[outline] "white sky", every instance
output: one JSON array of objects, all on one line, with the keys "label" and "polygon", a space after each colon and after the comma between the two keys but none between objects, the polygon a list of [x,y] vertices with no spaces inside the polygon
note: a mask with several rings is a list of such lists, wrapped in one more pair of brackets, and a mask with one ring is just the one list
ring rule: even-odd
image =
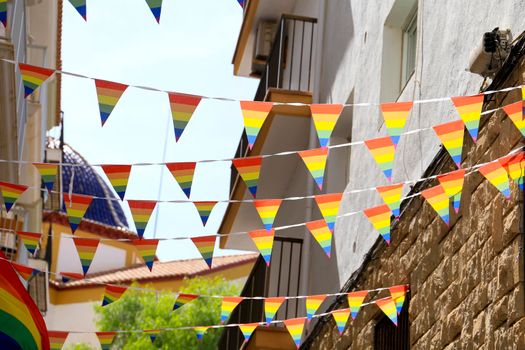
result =
[{"label": "white sky", "polygon": [[[234,77],[231,61],[242,20],[242,10],[236,0],[164,0],[160,25],[155,20],[144,0],[88,0],[88,19],[87,24],[68,1],[64,2],[62,59],[64,70],[102,79],[178,92],[252,100],[258,80]],[[242,118],[238,103],[203,100],[178,144],[175,143],[167,94],[128,88],[103,128],[101,126],[94,80],[63,76],[62,107],[65,117],[65,140],[91,163],[121,164],[143,162],[197,161],[203,159],[221,159],[233,156],[243,129]],[[204,229],[192,203],[172,204],[158,204],[144,236],[162,238],[216,234],[226,208],[226,203],[218,203]],[[151,166],[133,167],[126,195],[130,199],[170,200],[187,198],[165,167]],[[197,164],[191,200],[213,200],[228,199],[230,176],[230,162]],[[161,242],[157,253],[161,260],[200,257],[199,253],[189,240]],[[130,226],[134,228],[127,204],[123,204]],[[232,251],[222,251],[216,246],[216,255],[232,254]],[[167,156],[163,160],[165,146]]]}]

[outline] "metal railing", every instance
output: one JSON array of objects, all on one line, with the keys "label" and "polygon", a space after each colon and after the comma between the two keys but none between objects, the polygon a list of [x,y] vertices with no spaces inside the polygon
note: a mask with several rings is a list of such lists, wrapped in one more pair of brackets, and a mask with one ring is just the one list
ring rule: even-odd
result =
[{"label": "metal railing", "polygon": [[318,19],[306,17],[285,14],[281,17],[272,48],[268,57],[265,68],[261,76],[260,83],[255,96],[255,101],[263,101],[267,94],[268,88],[276,88],[285,90],[309,92],[312,86],[312,74],[315,27]]}]

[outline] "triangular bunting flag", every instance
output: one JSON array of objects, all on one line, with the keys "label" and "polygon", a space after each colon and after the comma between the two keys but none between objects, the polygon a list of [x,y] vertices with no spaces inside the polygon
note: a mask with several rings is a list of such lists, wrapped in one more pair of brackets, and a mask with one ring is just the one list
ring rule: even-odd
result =
[{"label": "triangular bunting flag", "polygon": [[100,114],[102,126],[104,125],[124,92],[128,86],[123,84],[107,81],[95,79],[97,93],[99,104]]},{"label": "triangular bunting flag", "polygon": [[146,0],[146,2],[155,18],[158,24],[159,23],[160,23],[161,12],[162,6],[162,0]]},{"label": "triangular bunting flag", "polygon": [[225,324],[228,320],[231,314],[237,306],[244,298],[240,297],[224,297],[222,298],[221,309],[221,324]]},{"label": "triangular bunting flag", "polygon": [[256,156],[258,157],[253,157],[233,159],[232,163],[233,163],[244,182],[245,182],[246,186],[254,198],[256,198],[259,177],[263,158],[260,156]]},{"label": "triangular bunting flag", "polygon": [[61,350],[69,334],[69,332],[52,331],[48,331],[49,340],[50,344],[50,350]]},{"label": "triangular bunting flag", "polygon": [[102,306],[105,306],[115,302],[119,300],[124,293],[126,292],[127,288],[126,286],[121,286],[111,285],[107,284],[105,287],[105,291],[103,299]]},{"label": "triangular bunting flag", "polygon": [[286,299],[283,297],[270,297],[264,299],[264,303],[265,313],[266,323],[269,325],[272,321],[274,318],[280,307]]},{"label": "triangular bunting flag", "polygon": [[205,334],[209,327],[205,327],[206,326],[202,327],[193,327],[194,331],[195,331],[196,335],[198,341],[202,341]]},{"label": "triangular bunting flag", "polygon": [[359,291],[348,293],[347,297],[351,313],[352,319],[355,320],[357,316],[364,301],[368,294],[368,291],[364,290],[366,291]]},{"label": "triangular bunting flag", "polygon": [[160,330],[145,330],[144,333],[146,333],[148,336],[152,344],[154,344],[157,337],[160,333]]},{"label": "triangular bunting flag", "polygon": [[[0,21],[3,25],[6,30],[7,28],[7,0],[0,0]],[[243,0],[238,0],[241,1],[245,1]]]},{"label": "triangular bunting flag", "polygon": [[428,202],[446,224],[449,225],[449,198],[441,185],[439,185],[428,189],[421,192],[421,194]]},{"label": "triangular bunting flag", "polygon": [[30,95],[46,81],[50,76],[54,74],[54,70],[34,66],[21,63],[19,63],[19,67],[24,87],[24,93],[26,98]]},{"label": "triangular bunting flag", "polygon": [[266,230],[270,231],[272,228],[277,214],[279,210],[280,206],[282,202],[282,199],[275,199],[271,200],[256,200],[253,202],[255,207],[258,212],[261,219]]},{"label": "triangular bunting flag", "polygon": [[273,106],[273,103],[269,102],[241,101],[240,104],[244,120],[244,123],[248,140],[249,148],[251,150],[255,143],[258,135],[265,121]]},{"label": "triangular bunting flag", "polygon": [[395,153],[395,147],[393,142],[390,137],[384,137],[382,138],[367,140],[366,139],[365,144],[371,153],[374,159],[389,181],[393,180],[392,179],[392,170],[394,161]]},{"label": "triangular bunting flag", "polygon": [[340,335],[344,334],[343,333],[349,318],[350,314],[350,309],[340,309],[342,310],[337,310],[332,312],[332,315],[337,326]]},{"label": "triangular bunting flag", "polygon": [[434,126],[433,127],[436,134],[445,148],[449,153],[456,165],[461,169],[461,163],[462,153],[464,134],[464,125],[463,121],[459,120]]},{"label": "triangular bunting flag", "polygon": [[328,154],[328,148],[318,148],[320,149],[315,149],[297,152],[302,159],[314,179],[320,190],[323,188],[324,176]]},{"label": "triangular bunting flag", "polygon": [[344,106],[340,104],[311,104],[310,107],[315,127],[316,128],[321,148],[328,146],[332,132],[342,111],[343,111]]},{"label": "triangular bunting flag", "polygon": [[463,187],[465,174],[467,172],[463,169],[461,169],[456,171],[441,175],[438,176],[438,179],[445,192],[449,198],[453,200],[453,207],[456,214],[459,213],[461,195]]},{"label": "triangular bunting flag", "polygon": [[249,235],[260,252],[265,261],[267,266],[271,265],[270,264],[271,257],[274,239],[275,233],[275,229],[268,230],[262,230],[250,231]]},{"label": "triangular bunting flag", "polygon": [[48,192],[52,191],[58,172],[59,167],[58,164],[40,163],[33,163],[33,165],[37,170],[41,176],[41,180],[44,185],[48,191]]},{"label": "triangular bunting flag", "polygon": [[390,234],[391,218],[392,214],[390,208],[386,205],[381,205],[376,207],[375,207],[364,210],[364,213],[374,227],[386,242],[389,246],[390,242]]},{"label": "triangular bunting flag", "polygon": [[73,234],[74,234],[90,205],[93,199],[93,196],[74,194],[70,195],[67,193],[63,194],[64,203],[70,226]]},{"label": "triangular bunting flag", "polygon": [[313,296],[308,296],[306,299],[307,320],[311,320],[319,308],[326,298],[328,296],[324,295],[315,295]]},{"label": "triangular bunting flag", "polygon": [[509,200],[511,195],[510,190],[509,177],[504,167],[498,162],[494,162],[486,164],[478,169],[481,174],[494,186]]},{"label": "triangular bunting flag", "polygon": [[194,204],[198,212],[200,217],[204,227],[205,227],[210,216],[213,209],[217,203],[216,201],[207,201],[205,202],[194,202]]},{"label": "triangular bunting flag", "polygon": [[390,287],[389,289],[391,296],[394,301],[396,306],[397,313],[399,316],[401,312],[403,307],[407,290],[407,286],[405,285],[402,285],[398,286]]},{"label": "triangular bunting flag", "polygon": [[151,272],[153,267],[154,261],[156,257],[156,252],[159,241],[158,239],[135,239],[137,240],[132,240],[132,242],[141,257],[143,258],[144,262]]},{"label": "triangular bunting flag", "polygon": [[128,204],[130,208],[135,225],[138,236],[142,239],[143,236],[152,213],[156,206],[157,202],[153,201],[137,200],[127,200]]},{"label": "triangular bunting flag", "polygon": [[101,347],[102,350],[110,350],[114,340],[117,334],[117,332],[96,332],[96,335],[100,343]]},{"label": "triangular bunting flag", "polygon": [[15,184],[8,183],[4,182],[0,182],[0,189],[4,202],[7,212],[12,208],[14,204],[19,198],[28,188],[28,186],[26,186]]},{"label": "triangular bunting flag", "polygon": [[237,0],[237,1],[242,8],[244,8],[246,0]]},{"label": "triangular bunting flag", "polygon": [[183,293],[179,294],[173,307],[173,311],[174,311],[180,308],[188,303],[198,298],[198,295],[188,294],[181,294]]},{"label": "triangular bunting flag", "polygon": [[452,97],[451,99],[456,108],[459,115],[462,121],[463,121],[475,143],[478,136],[478,131],[482,109],[483,107],[484,97],[483,93],[478,95],[470,96]]},{"label": "triangular bunting flag", "polygon": [[199,104],[202,98],[203,97],[198,96],[175,93],[170,92],[168,94],[171,111],[172,115],[174,131],[176,140],[178,142]]},{"label": "triangular bunting flag", "polygon": [[297,348],[298,349],[299,349],[304,328],[306,319],[305,317],[301,317],[303,318],[288,319],[283,321],[295,344]]},{"label": "triangular bunting flag", "polygon": [[30,254],[34,255],[39,245],[42,234],[40,233],[22,232],[18,231],[17,234]]},{"label": "triangular bunting flag", "polygon": [[63,283],[67,283],[74,280],[80,280],[84,279],[84,275],[79,273],[67,272],[60,272],[61,278]]},{"label": "triangular bunting flag", "polygon": [[523,101],[520,101],[515,103],[502,107],[503,109],[519,131],[521,132],[522,136],[524,136],[525,138],[525,120],[523,117],[523,110],[525,105]]},{"label": "triangular bunting flag", "polygon": [[333,194],[319,195],[315,196],[315,199],[328,227],[333,234],[335,226],[337,216],[338,216],[340,204],[342,197],[343,193],[335,193]]},{"label": "triangular bunting flag", "polygon": [[213,254],[216,242],[217,236],[214,235],[210,236],[206,236],[196,237],[190,238],[200,253],[207,265],[211,268],[212,264]]},{"label": "triangular bunting flag", "polygon": [[521,190],[525,190],[525,152],[520,152],[520,153],[499,159],[499,163],[504,167],[508,174],[511,179],[518,185]]},{"label": "triangular bunting flag", "polygon": [[19,264],[12,262],[11,264],[14,269],[25,281],[29,281],[30,278],[38,274],[40,271],[29,266]]},{"label": "triangular bunting flag", "polygon": [[333,234],[328,227],[324,219],[319,220],[315,221],[305,223],[305,224],[315,239],[329,258],[331,257],[331,250],[332,238]]},{"label": "triangular bunting flag", "polygon": [[68,0],[82,17],[86,22],[87,20],[87,9],[86,0]]},{"label": "triangular bunting flag", "polygon": [[102,165],[101,167],[105,173],[114,189],[118,195],[121,200],[124,200],[126,190],[132,166],[130,165]]},{"label": "triangular bunting flag", "polygon": [[396,326],[398,325],[397,310],[396,305],[392,298],[388,297],[389,298],[382,299],[375,301],[376,304],[384,313]]},{"label": "triangular bunting flag", "polygon": [[404,128],[409,114],[413,106],[413,102],[398,102],[396,103],[383,103],[380,107],[384,118],[387,131],[391,138],[394,146],[397,146],[399,140]]},{"label": "triangular bunting flag", "polygon": [[244,336],[245,340],[244,342],[246,343],[250,340],[251,336],[255,330],[259,325],[259,323],[253,323],[249,324],[240,324],[239,327]]},{"label": "triangular bunting flag", "polygon": [[93,260],[100,241],[97,239],[77,238],[73,238],[74,243],[77,249],[78,254],[80,259],[84,275],[86,275]]},{"label": "triangular bunting flag", "polygon": [[400,210],[401,198],[403,190],[403,183],[393,185],[389,186],[382,186],[376,187],[377,192],[378,192],[383,200],[388,206],[392,212],[392,213],[397,219],[400,215]]},{"label": "triangular bunting flag", "polygon": [[185,162],[183,163],[167,163],[166,166],[181,188],[189,200],[191,192],[192,184],[196,167],[196,162]]}]

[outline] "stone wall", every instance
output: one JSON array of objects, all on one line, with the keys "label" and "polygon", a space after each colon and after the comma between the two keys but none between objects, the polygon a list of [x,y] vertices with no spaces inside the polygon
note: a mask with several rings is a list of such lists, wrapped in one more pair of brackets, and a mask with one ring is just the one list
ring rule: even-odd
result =
[{"label": "stone wall", "polygon": [[[525,309],[523,241],[522,226],[524,215],[522,195],[515,183],[511,183],[512,197],[509,201],[480,174],[476,172],[466,177],[459,216],[452,212],[450,228],[446,226],[428,203],[418,196],[403,204],[401,218],[392,231],[392,243],[390,247],[381,242],[377,243],[373,252],[349,290],[371,289],[407,283],[411,286],[409,309],[411,349],[525,349]],[[465,167],[493,160],[504,155],[523,144],[523,138],[501,109],[492,114],[483,117],[478,141],[475,145],[466,131],[463,153]],[[339,336],[334,321],[326,317],[303,347],[314,349],[373,349],[375,323],[383,314],[375,305],[363,307],[355,322],[350,320],[343,335]],[[522,97],[519,89],[491,96],[494,100],[485,103],[484,110],[489,110],[518,101]],[[429,168],[427,175],[444,173],[456,169],[449,157],[442,152]],[[525,65],[523,59],[499,87],[523,85]],[[437,185],[436,180],[416,185],[414,191],[419,192],[423,189]],[[372,298],[386,297],[389,293],[379,293]],[[349,307],[344,302],[334,308]]]}]

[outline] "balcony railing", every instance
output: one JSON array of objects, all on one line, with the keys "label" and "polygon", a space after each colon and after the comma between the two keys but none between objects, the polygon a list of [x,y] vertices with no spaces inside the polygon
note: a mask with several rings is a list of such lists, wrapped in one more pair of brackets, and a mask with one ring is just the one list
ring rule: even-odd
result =
[{"label": "balcony railing", "polygon": [[[255,265],[240,296],[249,297],[292,296],[299,296],[300,284],[300,273],[302,266],[302,255],[303,241],[299,239],[275,237],[270,268],[260,256]],[[229,323],[249,323],[265,321],[264,300],[246,299],[240,303],[229,319]],[[224,329],[219,345],[219,349],[231,350],[238,350],[244,341],[244,336],[237,327]],[[275,317],[276,320],[290,319],[304,315],[304,306],[300,306],[300,301],[296,299],[290,299],[283,303]],[[280,323],[274,327],[284,327]]]},{"label": "balcony railing", "polygon": [[310,92],[312,85],[312,75],[315,27],[318,19],[291,15],[283,15],[280,20],[272,48],[267,60],[265,68],[262,74],[259,86],[255,96],[255,101],[261,101],[265,100],[269,89],[273,88],[292,91]]}]

